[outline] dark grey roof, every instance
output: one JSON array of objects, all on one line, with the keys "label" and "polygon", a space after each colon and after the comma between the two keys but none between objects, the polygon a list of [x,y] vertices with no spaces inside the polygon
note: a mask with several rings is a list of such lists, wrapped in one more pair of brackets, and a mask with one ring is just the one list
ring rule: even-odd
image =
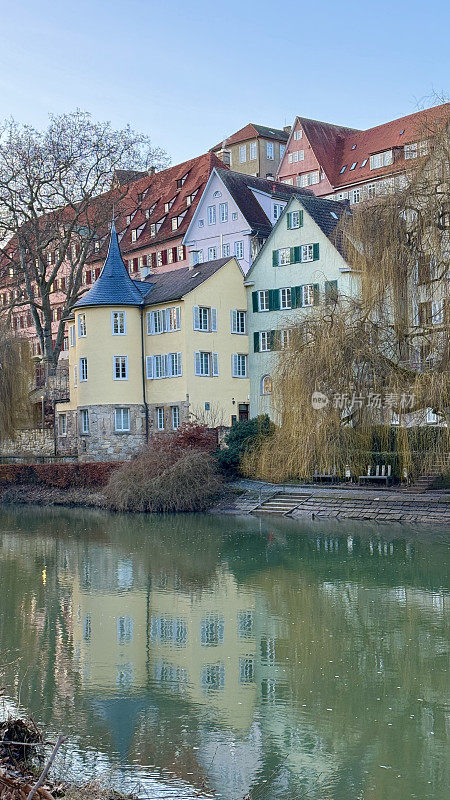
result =
[{"label": "dark grey roof", "polygon": [[140,171],[132,169],[116,169],[114,172],[113,181],[113,185],[118,186],[122,186],[148,175],[147,171]]},{"label": "dark grey roof", "polygon": [[258,190],[269,194],[274,198],[287,201],[292,195],[312,195],[309,190],[300,190],[296,187],[270,180],[247,175],[229,170],[218,168],[217,173],[232,196],[252,230],[267,237],[272,229],[272,224],[251,190]]},{"label": "dark grey roof", "polygon": [[143,303],[143,295],[129,276],[121,255],[114,221],[111,228],[110,244],[107,257],[101,273],[94,285],[75,305],[76,308],[100,305],[124,305],[137,306]]},{"label": "dark grey roof", "polygon": [[289,137],[289,133],[282,129],[272,128],[265,126],[252,123],[253,126],[257,131],[259,135],[267,139],[271,139],[282,140],[287,141]]},{"label": "dark grey roof", "polygon": [[[233,259],[228,257],[196,265],[190,269],[186,267],[162,273],[151,275],[149,281],[145,282],[147,287],[144,303],[147,306],[180,299],[198,286],[222,268],[227,263]],[[143,291],[140,287],[139,291]]]},{"label": "dark grey roof", "polygon": [[306,196],[297,194],[297,196],[304,208],[311,216],[326,236],[332,240],[335,245],[337,244],[333,235],[342,214],[346,213],[350,213],[350,209],[349,201],[338,201],[317,197],[313,195]]}]

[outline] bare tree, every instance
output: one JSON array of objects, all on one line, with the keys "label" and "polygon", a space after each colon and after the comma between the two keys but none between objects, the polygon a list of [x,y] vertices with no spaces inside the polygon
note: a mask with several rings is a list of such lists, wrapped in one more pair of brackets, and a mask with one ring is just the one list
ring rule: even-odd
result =
[{"label": "bare tree", "polygon": [[[116,131],[109,122],[95,123],[87,112],[78,111],[51,118],[47,130],[39,131],[10,119],[0,125],[0,243],[0,284],[11,286],[8,310],[22,306],[30,310],[43,355],[51,373],[55,370],[63,344],[65,323],[83,290],[82,279],[84,266],[97,252],[99,257],[107,240],[113,205],[120,203],[127,191],[127,185],[111,181],[117,170],[143,170],[150,167],[163,168],[170,162],[161,148],[153,148],[147,136],[136,133],[128,127]],[[52,338],[53,306],[50,295],[55,288],[63,294],[58,313],[56,337]]]},{"label": "bare tree", "polygon": [[30,362],[28,350],[18,338],[11,333],[4,324],[0,323],[0,440],[6,438],[12,438],[18,427],[25,421],[29,407],[28,393],[30,378]]}]

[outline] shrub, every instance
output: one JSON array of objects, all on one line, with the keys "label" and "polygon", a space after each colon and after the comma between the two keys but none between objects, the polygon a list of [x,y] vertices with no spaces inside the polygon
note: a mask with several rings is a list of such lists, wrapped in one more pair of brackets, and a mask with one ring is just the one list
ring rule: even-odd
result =
[{"label": "shrub", "polygon": [[110,508],[121,511],[150,512],[183,512],[202,511],[208,508],[220,492],[222,485],[216,462],[212,455],[202,450],[190,448],[181,450],[174,437],[166,436],[162,437],[154,436],[148,448],[132,461],[125,463],[112,474],[106,488],[106,499]]},{"label": "shrub", "polygon": [[115,462],[98,462],[96,463],[64,463],[42,464],[16,464],[0,465],[0,486],[4,486],[20,484],[30,484],[57,487],[62,489],[71,488],[84,488],[105,486],[111,474],[119,466]]},{"label": "shrub", "polygon": [[224,440],[226,447],[217,451],[216,455],[219,464],[226,474],[231,476],[239,474],[241,460],[244,454],[257,447],[268,437],[272,435],[275,430],[275,426],[267,415],[262,415],[247,421],[243,421],[235,424],[226,436]]}]

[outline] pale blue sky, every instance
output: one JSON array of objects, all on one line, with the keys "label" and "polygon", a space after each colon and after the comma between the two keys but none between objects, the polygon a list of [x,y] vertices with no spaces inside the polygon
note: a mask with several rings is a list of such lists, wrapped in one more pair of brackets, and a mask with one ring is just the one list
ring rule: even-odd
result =
[{"label": "pale blue sky", "polygon": [[119,127],[129,122],[135,129],[150,134],[154,143],[166,148],[174,163],[198,155],[250,121],[280,127],[291,122],[296,114],[351,126],[364,128],[413,112],[435,92],[447,96],[450,91],[449,0],[381,0],[377,2],[356,0],[261,1],[230,0],[226,2],[130,0],[101,2],[82,0],[7,2],[0,0],[0,76],[1,118],[10,115],[38,126],[45,124],[47,114],[72,110],[78,107]]}]

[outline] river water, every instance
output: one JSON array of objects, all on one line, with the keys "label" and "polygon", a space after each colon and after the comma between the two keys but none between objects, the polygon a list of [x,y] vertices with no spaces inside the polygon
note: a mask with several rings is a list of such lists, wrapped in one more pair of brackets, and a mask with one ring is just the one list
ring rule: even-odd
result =
[{"label": "river water", "polygon": [[0,661],[6,700],[0,714],[19,706],[29,711],[50,737],[62,732],[68,737],[55,769],[62,775],[82,780],[96,775],[117,785],[138,787],[142,797],[209,797],[240,800],[251,790],[251,800],[448,800],[450,793],[449,577],[450,535],[446,531],[424,527],[380,526],[198,515],[160,516],[124,516],[92,511],[3,507],[0,511]]}]

